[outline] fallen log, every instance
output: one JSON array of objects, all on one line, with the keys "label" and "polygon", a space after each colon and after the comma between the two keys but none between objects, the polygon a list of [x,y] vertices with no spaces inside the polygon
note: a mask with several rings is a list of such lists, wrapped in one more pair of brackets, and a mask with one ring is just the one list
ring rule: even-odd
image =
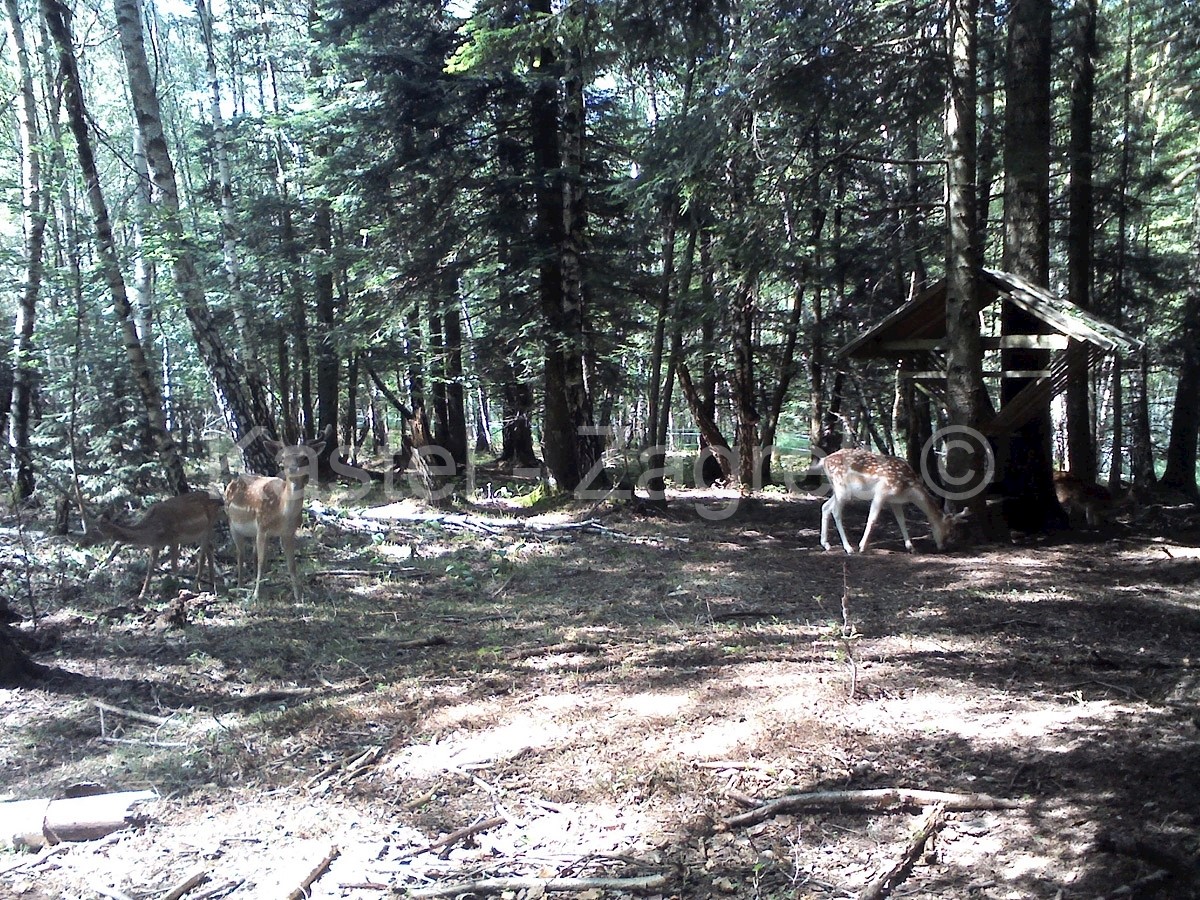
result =
[{"label": "fallen log", "polygon": [[129,791],[70,798],[26,800],[0,804],[0,821],[5,822],[4,838],[15,847],[38,848],[66,841],[85,841],[103,837],[115,831],[144,823],[146,817],[136,808],[158,798],[154,791]]},{"label": "fallen log", "polygon": [[963,794],[899,788],[853,791],[829,791],[787,795],[764,803],[746,812],[725,818],[721,824],[726,828],[738,828],[756,824],[778,815],[805,808],[847,808],[876,811],[904,808],[921,808],[942,803],[948,812],[979,810],[1021,809],[1025,806],[1023,802],[994,797],[984,794]]}]

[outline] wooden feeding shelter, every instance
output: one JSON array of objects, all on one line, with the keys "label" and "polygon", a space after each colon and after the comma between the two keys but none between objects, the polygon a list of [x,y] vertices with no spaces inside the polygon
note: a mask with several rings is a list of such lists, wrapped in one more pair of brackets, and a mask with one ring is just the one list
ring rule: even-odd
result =
[{"label": "wooden feeding shelter", "polygon": [[[981,339],[984,352],[1016,348],[1053,351],[1049,369],[983,372],[985,378],[1028,379],[1026,386],[1014,395],[981,429],[989,438],[1009,434],[1030,419],[1066,387],[1068,366],[1066,348],[1074,341],[1087,348],[1089,368],[1108,354],[1132,354],[1142,349],[1142,343],[1088,312],[1019,276],[983,267],[977,277],[981,312],[996,302],[1011,303],[1032,315],[1037,321],[1039,333],[986,335]],[[946,284],[943,278],[839,350],[839,359],[852,360],[887,358],[907,360],[901,374],[922,384],[932,393],[944,393],[946,329],[945,310]]]}]

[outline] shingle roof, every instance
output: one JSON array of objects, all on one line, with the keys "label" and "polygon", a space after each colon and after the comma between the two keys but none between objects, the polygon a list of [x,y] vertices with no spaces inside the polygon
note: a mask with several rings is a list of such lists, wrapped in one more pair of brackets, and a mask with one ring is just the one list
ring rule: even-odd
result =
[{"label": "shingle roof", "polygon": [[[1142,342],[1063,298],[1018,276],[985,267],[978,273],[982,305],[987,306],[999,298],[1025,309],[1059,334],[1090,344],[1105,352],[1134,353],[1142,347]],[[883,356],[899,356],[918,351],[913,342],[927,342],[926,350],[941,350],[946,337],[945,308],[946,283],[941,280],[890,314],[839,351],[841,358],[867,358]]]}]

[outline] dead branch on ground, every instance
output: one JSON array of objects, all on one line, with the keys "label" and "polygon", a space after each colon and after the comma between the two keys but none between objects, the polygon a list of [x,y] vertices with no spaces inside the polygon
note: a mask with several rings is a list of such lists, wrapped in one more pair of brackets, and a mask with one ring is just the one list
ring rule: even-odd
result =
[{"label": "dead branch on ground", "polygon": [[479,833],[498,827],[507,823],[508,819],[502,816],[496,816],[459,829],[446,835],[439,839],[419,848],[411,848],[398,855],[398,859],[408,859],[429,852],[449,847],[458,842]]},{"label": "dead branch on ground", "polygon": [[909,874],[923,851],[928,840],[940,830],[944,823],[945,813],[945,806],[940,803],[931,807],[911,834],[903,852],[898,859],[878,874],[858,895],[858,900],[884,900]]},{"label": "dead branch on ground", "polygon": [[518,891],[543,892],[573,892],[602,891],[645,892],[659,890],[667,885],[670,876],[666,872],[655,875],[632,878],[535,878],[525,877],[489,878],[410,890],[408,896],[414,898],[456,897],[462,894],[481,893],[493,894]]},{"label": "dead branch on ground", "polygon": [[200,868],[185,879],[161,898],[161,900],[180,900],[185,895],[201,884],[209,880],[209,876],[206,870]]},{"label": "dead branch on ground", "polygon": [[325,790],[335,784],[346,784],[365,772],[376,764],[382,752],[382,746],[370,746],[364,750],[350,754],[330,764],[309,779],[305,786],[309,791],[321,782],[331,778],[335,773],[339,776],[321,789]]},{"label": "dead branch on ground", "polygon": [[855,791],[829,791],[789,795],[765,802],[753,810],[723,819],[721,825],[728,829],[744,827],[758,823],[778,815],[802,809],[846,808],[875,811],[905,808],[922,808],[935,804],[944,804],[947,811],[955,811],[1019,809],[1025,806],[1024,802],[992,797],[984,794],[962,794],[898,788]]},{"label": "dead branch on ground", "polygon": [[322,875],[326,873],[340,852],[338,846],[332,846],[326,855],[310,872],[297,888],[288,895],[287,900],[301,900],[309,896],[309,889]]}]

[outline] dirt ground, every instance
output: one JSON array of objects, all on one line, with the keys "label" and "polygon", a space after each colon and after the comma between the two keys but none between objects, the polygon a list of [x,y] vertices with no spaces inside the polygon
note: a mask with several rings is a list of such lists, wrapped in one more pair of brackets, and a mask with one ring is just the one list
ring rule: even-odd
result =
[{"label": "dirt ground", "polygon": [[[312,873],[312,898],[469,895],[464,883],[497,878],[479,896],[540,897],[550,877],[582,896],[801,898],[851,898],[901,858],[927,798],[894,808],[862,809],[843,803],[785,810],[748,825],[730,819],[774,798],[809,792],[895,789],[990,795],[1014,807],[946,812],[944,825],[892,896],[929,898],[1196,897],[1200,815],[1200,524],[1194,510],[1150,511],[1098,533],[936,554],[925,522],[913,526],[918,553],[905,554],[894,524],[886,521],[866,556],[818,548],[819,502],[795,496],[681,492],[662,517],[609,506],[517,514],[500,502],[421,522],[407,503],[341,515],[330,497],[303,536],[305,599],[294,603],[279,565],[258,605],[231,587],[231,554],[218,557],[225,580],[217,594],[186,595],[186,625],[155,624],[185,582],[159,579],[145,604],[135,602],[145,560],[128,548],[104,566],[110,547],[33,534],[5,540],[3,586],[14,610],[37,604],[38,659],[65,674],[43,685],[0,692],[0,792],[5,800],[50,797],[79,782],[158,793],[140,827],[41,853],[0,850],[0,898],[164,898],[194,872],[206,877],[187,898],[296,898]],[[96,702],[164,719],[160,724],[100,709]]]}]

